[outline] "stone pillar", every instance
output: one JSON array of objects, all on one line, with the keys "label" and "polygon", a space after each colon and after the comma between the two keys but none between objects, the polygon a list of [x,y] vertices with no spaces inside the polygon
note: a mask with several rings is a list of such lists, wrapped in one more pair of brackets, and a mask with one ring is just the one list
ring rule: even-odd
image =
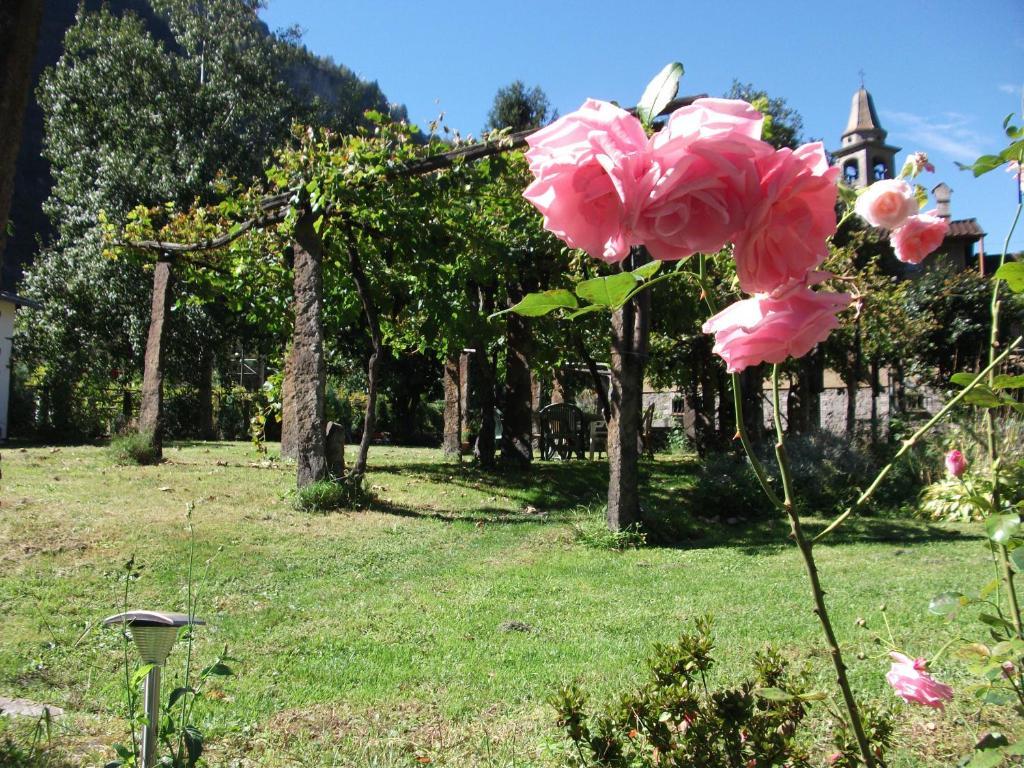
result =
[{"label": "stone pillar", "polygon": [[296,446],[297,442],[296,429],[296,410],[294,383],[294,346],[290,344],[285,359],[281,395],[281,458],[297,459]]},{"label": "stone pillar", "polygon": [[443,454],[447,460],[457,460],[461,458],[461,431],[462,417],[461,402],[460,359],[453,353],[447,356],[443,365],[444,419],[443,438]]},{"label": "stone pillar", "polygon": [[154,270],[151,309],[151,317],[145,353],[139,420],[139,432],[151,436],[157,456],[162,456],[162,442],[163,420],[162,416],[164,364],[165,353],[163,344],[168,305],[171,293],[171,263],[167,260],[160,260],[155,263]]},{"label": "stone pillar", "polygon": [[323,349],[322,307],[323,302],[322,279],[322,240],[313,227],[313,215],[307,212],[300,217],[295,226],[293,279],[294,323],[293,346],[293,373],[296,457],[297,461],[297,484],[300,488],[326,478],[324,404],[326,372]]}]

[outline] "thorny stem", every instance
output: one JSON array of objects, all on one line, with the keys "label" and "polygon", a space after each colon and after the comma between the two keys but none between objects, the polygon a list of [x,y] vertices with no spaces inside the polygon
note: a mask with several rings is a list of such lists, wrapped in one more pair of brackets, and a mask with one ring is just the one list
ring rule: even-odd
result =
[{"label": "thorny stem", "polygon": [[[195,606],[193,599],[193,573],[195,542],[195,536],[192,521],[193,504],[189,503],[186,516],[189,539],[188,573],[187,592],[187,611],[189,623],[186,630],[188,635],[184,681],[185,688],[190,687],[191,664],[192,660],[194,626],[191,622],[194,620]],[[184,741],[185,729],[191,707],[189,700],[183,700],[182,703],[176,756],[180,760],[184,754]],[[194,704],[194,695],[190,698]]]},{"label": "thorny stem", "polygon": [[817,542],[837,528],[866,502],[874,493],[899,459],[909,451],[917,442],[924,435],[947,414],[978,384],[1009,355],[1012,351],[1024,341],[1024,336],[1019,336],[991,363],[954,397],[935,415],[904,442],[893,458],[878,474],[866,490],[862,492],[854,503],[823,530],[814,537],[813,544]]},{"label": "thorny stem", "polygon": [[[775,364],[772,372],[773,416],[776,432],[775,452],[782,482],[784,496],[783,505],[790,522],[792,535],[802,555],[810,583],[815,605],[814,611],[822,627],[830,652],[830,656],[836,672],[836,681],[842,692],[851,727],[856,738],[861,756],[867,768],[873,768],[876,764],[847,675],[840,647],[837,640],[827,611],[812,549],[812,543],[804,536],[799,515],[794,507],[791,475],[785,450],[784,435],[780,412],[779,391],[779,366]],[[736,422],[741,423],[742,417],[738,412]]]},{"label": "thorny stem", "polygon": [[[998,513],[1000,505],[998,434],[993,409],[989,407],[985,414],[988,452],[992,486],[991,499],[993,512]],[[1024,638],[1020,608],[1006,546],[998,543],[997,548],[1012,621],[1017,638]],[[991,305],[991,319],[989,353],[988,381],[990,388],[994,383],[999,337],[999,319],[1001,307],[1000,290],[1002,281],[996,277],[993,281]],[[1004,243],[998,266],[1002,267],[1005,263],[1010,240],[1021,215],[1022,204],[1018,202],[1014,217]]]},{"label": "thorny stem", "polygon": [[130,642],[127,621],[129,589],[134,561],[134,554],[125,565],[125,583],[123,605],[123,616],[121,628],[128,710],[132,745],[132,755],[137,761],[139,752],[135,727],[135,698],[131,678],[128,647]]}]

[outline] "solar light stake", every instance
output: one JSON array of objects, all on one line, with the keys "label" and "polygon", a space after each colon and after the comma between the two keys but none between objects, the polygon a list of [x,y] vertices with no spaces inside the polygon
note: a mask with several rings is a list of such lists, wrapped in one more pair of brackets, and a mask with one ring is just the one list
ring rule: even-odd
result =
[{"label": "solar light stake", "polygon": [[161,670],[177,638],[179,628],[188,625],[203,625],[203,621],[183,614],[148,611],[132,611],[109,617],[102,622],[105,626],[122,625],[128,627],[143,662],[153,665],[148,673],[143,685],[143,700],[147,723],[142,733],[141,768],[155,768],[160,702]]}]

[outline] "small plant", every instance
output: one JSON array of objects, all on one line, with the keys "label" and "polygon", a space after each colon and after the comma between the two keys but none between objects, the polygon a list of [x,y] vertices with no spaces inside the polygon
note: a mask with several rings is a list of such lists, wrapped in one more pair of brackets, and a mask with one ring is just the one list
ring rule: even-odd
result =
[{"label": "small plant", "polygon": [[156,449],[152,433],[131,432],[115,436],[110,442],[109,451],[114,463],[118,465],[152,465],[160,462],[161,458],[159,451]]},{"label": "small plant", "polygon": [[[809,758],[797,734],[810,702],[824,697],[804,690],[801,678],[790,674],[782,657],[769,649],[755,655],[753,675],[733,688],[711,688],[706,677],[714,664],[710,617],[696,620],[695,631],[682,634],[677,643],[655,646],[647,678],[604,712],[587,712],[585,694],[575,685],[566,686],[552,698],[559,724],[572,744],[563,761],[565,766],[600,766],[610,768],[640,768],[669,765],[684,768],[715,766],[807,766]],[[855,742],[831,758],[835,764],[856,765],[857,746]],[[850,763],[837,762],[849,756]]]},{"label": "small plant", "polygon": [[[205,685],[210,678],[235,674],[226,662],[238,661],[228,655],[226,646],[214,662],[201,669],[198,675],[193,676],[195,626],[190,624],[181,628],[178,639],[186,642],[186,655],[184,672],[181,684],[175,687],[161,706],[159,719],[158,738],[164,754],[157,755],[157,764],[165,768],[194,768],[199,765],[205,746],[205,735],[193,721],[195,703],[203,698]],[[122,626],[122,646],[125,674],[126,713],[131,736],[129,744],[116,743],[111,746],[118,758],[106,764],[105,768],[134,768],[141,763],[140,744],[136,734],[138,730],[146,725],[146,716],[139,708],[139,686],[152,668],[151,664],[135,665],[134,672],[130,662],[132,639]],[[203,578],[197,585],[194,575],[195,536],[192,520],[193,505],[189,503],[186,516],[189,541],[187,595],[187,616],[196,617],[201,584],[205,582],[213,557],[206,561]],[[140,577],[141,571],[133,556],[123,566],[124,589],[123,594],[123,608],[127,613],[129,603],[130,583]]]},{"label": "small plant", "polygon": [[[0,733],[0,766],[7,768],[45,768],[64,764],[55,762],[50,751],[52,722],[52,718],[49,708],[44,708],[42,713],[31,726],[31,733],[25,738],[5,732]],[[8,718],[0,716],[0,731],[15,730],[6,726]],[[27,745],[20,742],[27,740]]]},{"label": "small plant", "polygon": [[296,510],[305,512],[322,513],[342,509],[362,509],[368,507],[373,498],[372,494],[367,490],[362,476],[347,474],[341,478],[320,480],[298,489],[295,494],[293,504]]},{"label": "small plant", "polygon": [[618,551],[644,547],[647,542],[647,533],[637,524],[618,531],[609,530],[603,516],[597,517],[589,515],[572,525],[574,539],[583,545],[596,549],[605,549]]}]

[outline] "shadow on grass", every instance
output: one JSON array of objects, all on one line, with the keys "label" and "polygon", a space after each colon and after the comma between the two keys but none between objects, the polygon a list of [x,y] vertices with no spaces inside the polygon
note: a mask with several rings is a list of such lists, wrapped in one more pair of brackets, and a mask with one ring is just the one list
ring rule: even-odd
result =
[{"label": "shadow on grass", "polygon": [[[696,459],[671,457],[641,463],[641,500],[644,510],[644,525],[650,546],[687,549],[734,547],[753,554],[792,546],[788,521],[773,509],[758,489],[736,488],[734,492],[718,478],[707,478]],[[532,515],[491,507],[475,507],[465,512],[439,512],[379,501],[373,508],[386,514],[475,523],[533,525],[571,522],[587,515],[602,515],[608,479],[606,462],[574,461],[568,462],[536,462],[526,470],[484,471],[471,464],[441,464],[424,462],[378,464],[374,473],[405,475],[430,482],[498,493],[545,511],[544,515]],[[903,518],[861,516],[850,520],[823,543],[828,546],[870,543],[915,544],[973,539],[977,536],[967,528]],[[822,517],[810,517],[804,525],[811,537],[828,523]]]}]

